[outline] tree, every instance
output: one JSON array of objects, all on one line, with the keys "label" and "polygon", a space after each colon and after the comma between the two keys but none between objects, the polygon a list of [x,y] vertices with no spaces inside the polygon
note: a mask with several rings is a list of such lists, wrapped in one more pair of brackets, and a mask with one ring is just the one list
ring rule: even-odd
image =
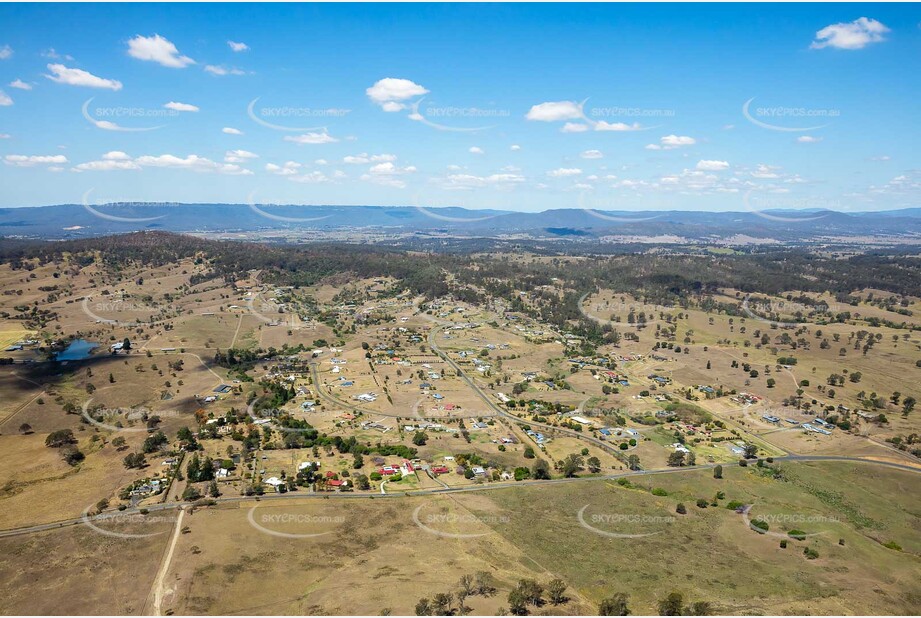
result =
[{"label": "tree", "polygon": [[564,603],[568,600],[565,594],[567,586],[562,579],[556,578],[548,582],[547,589],[548,596],[553,605],[558,605]]},{"label": "tree", "polygon": [[478,571],[475,575],[475,592],[480,595],[488,596],[496,592],[496,588],[495,579],[491,573],[487,571]]},{"label": "tree", "polygon": [[543,459],[537,459],[534,466],[532,475],[534,479],[543,480],[551,479],[550,471],[550,467],[547,461]]},{"label": "tree", "polygon": [[583,467],[583,460],[580,455],[573,453],[564,458],[561,464],[561,471],[566,478],[574,477],[578,471]]},{"label": "tree", "polygon": [[756,445],[751,443],[746,443],[744,450],[744,455],[745,459],[751,459],[757,457],[757,450],[758,450]]},{"label": "tree", "polygon": [[463,591],[466,596],[473,594],[475,587],[475,580],[473,575],[465,574],[460,577],[458,584],[459,588]]},{"label": "tree", "polygon": [[591,473],[596,473],[600,472],[601,468],[601,463],[599,457],[593,456],[588,458],[587,463],[588,468]]},{"label": "tree", "polygon": [[640,469],[640,457],[632,453],[628,458],[628,466],[630,470],[636,471]]},{"label": "tree", "polygon": [[689,609],[690,615],[697,616],[709,616],[712,612],[712,608],[710,603],[705,601],[698,601],[693,603]]},{"label": "tree", "polygon": [[676,513],[681,514],[683,514],[682,515],[687,513],[686,506],[682,503],[678,503],[676,507]]},{"label": "tree", "polygon": [[450,613],[451,605],[453,601],[453,595],[450,593],[437,593],[433,598],[431,604],[431,610],[434,615],[447,615]]},{"label": "tree", "polygon": [[216,481],[212,480],[209,486],[209,494],[212,498],[216,498],[220,496],[220,492]]},{"label": "tree", "polygon": [[414,445],[419,446],[423,446],[426,444],[428,437],[426,433],[422,431],[417,431],[414,435],[412,441]]},{"label": "tree", "polygon": [[518,584],[518,589],[522,594],[526,602],[526,603],[537,606],[542,604],[543,587],[536,581],[531,579],[521,579]]},{"label": "tree", "polygon": [[32,427],[31,425],[27,423],[22,423],[19,428],[19,432],[24,435],[32,433]]},{"label": "tree", "polygon": [[421,598],[415,605],[415,615],[420,616],[428,616],[432,613],[429,599],[425,598]]},{"label": "tree", "polygon": [[682,467],[685,463],[685,453],[681,451],[676,450],[670,454],[667,460],[667,465],[673,467]]},{"label": "tree", "polygon": [[628,606],[628,596],[624,593],[617,593],[603,600],[599,606],[599,616],[626,616],[630,614]]},{"label": "tree", "polygon": [[723,477],[723,469],[721,465],[716,465],[714,469],[713,476],[716,479],[722,479]]},{"label": "tree", "polygon": [[143,468],[146,464],[146,460],[144,454],[139,452],[137,453],[132,453],[125,456],[123,460],[125,467],[129,469],[136,468]]},{"label": "tree", "polygon": [[131,343],[128,337],[124,338],[123,343],[122,349],[126,351],[130,351],[131,349]]},{"label": "tree", "polygon": [[77,442],[71,429],[62,429],[50,433],[46,438],[45,442],[46,446],[53,448],[58,448],[66,445],[73,444]]},{"label": "tree", "polygon": [[902,412],[903,416],[907,417],[913,410],[916,404],[916,399],[912,396],[908,396],[903,401],[903,407]]},{"label": "tree", "polygon": [[673,592],[658,602],[658,611],[660,616],[678,616],[682,615],[683,596],[679,593]]},{"label": "tree", "polygon": [[509,605],[509,613],[516,615],[525,615],[527,612],[527,602],[522,592],[518,588],[511,590],[507,598]]}]

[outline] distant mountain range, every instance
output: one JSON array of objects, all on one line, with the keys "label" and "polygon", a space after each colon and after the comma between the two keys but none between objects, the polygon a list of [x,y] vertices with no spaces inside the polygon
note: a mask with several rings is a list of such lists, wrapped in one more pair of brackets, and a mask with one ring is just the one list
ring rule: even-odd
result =
[{"label": "distant mountain range", "polygon": [[898,244],[921,244],[921,208],[874,212],[845,213],[827,210],[768,210],[759,212],[637,211],[605,211],[570,209],[555,209],[534,213],[456,208],[429,208],[369,206],[292,206],[229,204],[146,204],[81,205],[77,204],[0,209],[0,235],[8,237],[43,238],[77,238],[145,230],[161,230],[174,232],[263,234],[274,231],[292,236],[317,237],[355,234],[404,236],[501,237],[617,241],[626,237],[643,242],[804,242],[846,238]]}]

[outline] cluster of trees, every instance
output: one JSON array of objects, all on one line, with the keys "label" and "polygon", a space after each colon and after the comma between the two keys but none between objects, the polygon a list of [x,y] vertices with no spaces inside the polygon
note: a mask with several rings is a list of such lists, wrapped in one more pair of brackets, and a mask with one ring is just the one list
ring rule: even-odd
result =
[{"label": "cluster of trees", "polygon": [[494,595],[497,589],[495,579],[488,571],[480,571],[473,574],[466,574],[461,577],[455,591],[439,593],[430,598],[421,598],[416,604],[414,613],[418,616],[434,616],[467,615],[470,611],[465,602],[468,597],[477,595],[488,596]]}]

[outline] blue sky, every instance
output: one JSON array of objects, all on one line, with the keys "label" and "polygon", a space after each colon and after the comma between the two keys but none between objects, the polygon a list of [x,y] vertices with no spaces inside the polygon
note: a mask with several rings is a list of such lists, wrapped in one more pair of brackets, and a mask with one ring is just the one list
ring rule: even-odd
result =
[{"label": "blue sky", "polygon": [[135,201],[466,206],[530,211],[571,207],[635,210],[742,210],[753,207],[876,210],[920,206],[921,12],[917,5],[862,4],[780,5],[109,5],[3,5],[0,17],[0,207],[82,202]]}]

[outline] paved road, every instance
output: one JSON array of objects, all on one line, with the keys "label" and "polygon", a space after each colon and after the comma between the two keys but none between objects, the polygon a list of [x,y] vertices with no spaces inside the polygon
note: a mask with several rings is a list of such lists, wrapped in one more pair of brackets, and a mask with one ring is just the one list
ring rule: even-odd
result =
[{"label": "paved road", "polygon": [[[281,502],[308,499],[334,499],[345,500],[368,499],[395,499],[443,494],[470,493],[521,487],[615,480],[621,478],[670,474],[680,474],[711,469],[721,464],[704,464],[695,466],[623,472],[605,475],[518,482],[498,482],[480,485],[406,491],[381,495],[377,493],[309,493],[293,492],[260,496],[233,496],[216,498],[215,503],[228,504],[257,501],[262,502]],[[774,458],[774,462],[812,462],[833,461],[880,466],[921,474],[921,467],[883,461],[844,456],[824,455],[792,455]],[[86,519],[79,517],[56,522],[1,531],[0,538],[10,537],[62,528],[85,523]],[[149,513],[193,507],[192,503],[171,502],[144,507]],[[120,513],[126,515],[137,514],[140,509],[128,509]],[[103,521],[113,513],[108,512],[98,517]],[[95,521],[97,517],[90,517],[89,522]]]}]

